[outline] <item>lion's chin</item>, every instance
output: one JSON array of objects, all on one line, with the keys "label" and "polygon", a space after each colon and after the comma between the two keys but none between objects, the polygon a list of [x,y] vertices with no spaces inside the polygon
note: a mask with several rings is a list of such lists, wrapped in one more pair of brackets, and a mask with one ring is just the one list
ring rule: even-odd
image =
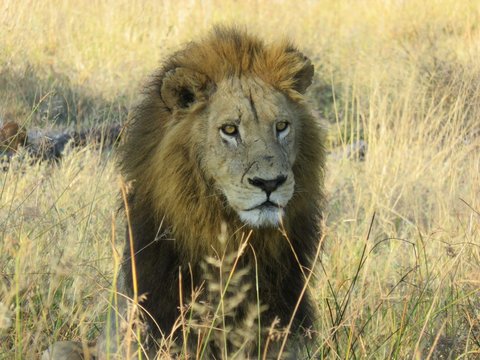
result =
[{"label": "lion's chin", "polygon": [[263,209],[255,209],[244,211],[239,211],[238,213],[242,221],[246,224],[256,228],[269,227],[277,227],[279,226],[284,215],[284,210],[281,208],[267,208]]}]

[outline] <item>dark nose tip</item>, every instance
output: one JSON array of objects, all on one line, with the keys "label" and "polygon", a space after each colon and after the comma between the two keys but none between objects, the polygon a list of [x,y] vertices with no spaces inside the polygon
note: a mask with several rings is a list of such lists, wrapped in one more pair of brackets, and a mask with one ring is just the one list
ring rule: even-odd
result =
[{"label": "dark nose tip", "polygon": [[267,193],[267,195],[271,195],[269,194],[274,191],[286,181],[287,177],[283,175],[279,175],[274,179],[268,180],[257,177],[252,178],[254,179],[248,178],[248,182],[252,185],[261,189]]}]

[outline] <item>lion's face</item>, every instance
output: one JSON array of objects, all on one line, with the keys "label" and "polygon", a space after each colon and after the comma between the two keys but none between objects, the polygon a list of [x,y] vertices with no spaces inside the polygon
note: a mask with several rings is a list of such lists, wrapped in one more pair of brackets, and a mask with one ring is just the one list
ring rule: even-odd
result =
[{"label": "lion's face", "polygon": [[213,179],[216,186],[224,195],[230,207],[236,211],[243,222],[255,227],[277,226],[284,214],[284,210],[294,193],[295,181],[292,168],[296,155],[296,142],[295,137],[299,124],[285,96],[259,79],[251,78],[235,78],[221,82],[212,96],[205,110],[206,129],[201,130],[207,134],[206,145],[206,155],[203,159],[203,165],[207,175]]},{"label": "lion's face", "polygon": [[204,228],[205,238],[219,230],[223,223],[235,230],[240,224],[232,214],[236,213],[241,222],[252,227],[269,228],[278,226],[285,215],[285,225],[290,223],[290,216],[298,216],[299,210],[309,203],[306,197],[306,178],[318,176],[302,164],[317,164],[322,155],[322,150],[316,151],[318,132],[303,97],[313,78],[314,72],[312,62],[287,42],[267,46],[252,38],[243,38],[237,34],[219,34],[203,44],[191,44],[171,57],[153,78],[146,92],[147,98],[134,113],[130,140],[125,148],[123,163],[130,180],[136,181],[135,195],[152,202],[158,219],[165,218],[176,226],[172,231],[181,237],[186,232],[193,241]]}]

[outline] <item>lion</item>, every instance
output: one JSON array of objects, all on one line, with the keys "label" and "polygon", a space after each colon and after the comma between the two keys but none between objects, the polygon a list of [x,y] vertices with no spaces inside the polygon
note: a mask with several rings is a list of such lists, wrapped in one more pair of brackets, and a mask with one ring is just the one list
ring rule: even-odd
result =
[{"label": "lion", "polygon": [[[314,326],[315,312],[305,283],[320,242],[320,220],[324,201],[323,188],[325,153],[322,129],[312,115],[305,97],[305,92],[312,82],[314,71],[313,63],[287,40],[268,44],[243,30],[217,26],[207,36],[196,42],[192,42],[166,59],[162,66],[151,78],[138,105],[132,110],[124,141],[119,150],[119,163],[122,174],[129,185],[125,209],[129,226],[120,280],[118,285],[119,299],[141,297],[138,301],[143,310],[148,337],[155,339],[175,332],[176,321],[182,314],[182,306],[191,300],[190,294],[201,288],[206,280],[203,259],[243,248],[236,269],[246,269],[248,281],[253,284],[246,292],[247,300],[235,312],[233,322],[240,322],[246,315],[248,306],[260,302],[263,310],[258,321],[267,328],[276,320],[281,328],[288,327],[295,335]],[[107,352],[119,354],[118,340],[106,341],[106,335],[119,333],[118,321],[110,321],[99,341],[97,357],[103,358]],[[212,346],[209,358],[227,358],[224,351]],[[150,357],[155,355],[159,348],[142,343],[142,347]],[[243,356],[252,357],[258,344],[254,344]],[[53,347],[48,354],[56,360],[55,352]],[[181,344],[182,336],[177,331],[176,336]]]}]

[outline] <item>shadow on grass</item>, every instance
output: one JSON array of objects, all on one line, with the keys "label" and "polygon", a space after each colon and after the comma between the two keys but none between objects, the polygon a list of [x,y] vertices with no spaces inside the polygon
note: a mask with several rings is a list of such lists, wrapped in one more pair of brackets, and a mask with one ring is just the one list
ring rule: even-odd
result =
[{"label": "shadow on grass", "polygon": [[49,128],[54,127],[71,127],[84,128],[106,123],[118,123],[123,122],[127,113],[125,97],[119,96],[113,100],[108,100],[85,87],[74,85],[66,74],[50,71],[37,70],[30,64],[17,69],[12,66],[0,69],[0,120],[7,121],[15,121],[28,128],[33,127]]}]

